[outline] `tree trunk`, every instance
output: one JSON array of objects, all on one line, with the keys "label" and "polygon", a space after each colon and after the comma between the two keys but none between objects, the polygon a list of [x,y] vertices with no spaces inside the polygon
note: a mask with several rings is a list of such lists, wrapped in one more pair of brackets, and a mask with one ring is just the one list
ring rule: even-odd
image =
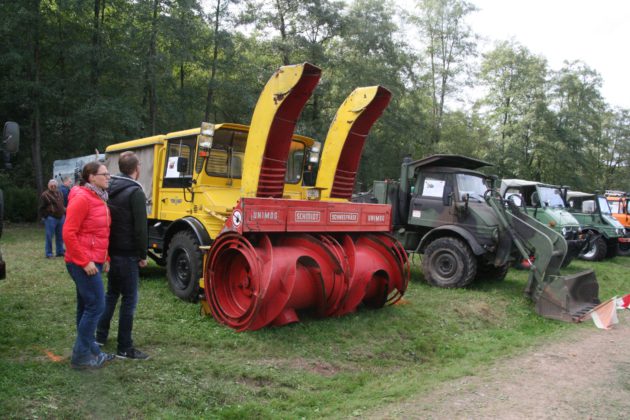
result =
[{"label": "tree trunk", "polygon": [[41,132],[40,109],[41,90],[40,81],[41,54],[40,47],[40,0],[35,0],[34,4],[36,13],[35,22],[33,46],[33,68],[32,72],[33,82],[33,112],[31,122],[33,140],[31,147],[33,166],[37,191],[41,194],[44,189],[41,150]]},{"label": "tree trunk", "polygon": [[216,72],[216,67],[218,56],[218,45],[220,13],[221,0],[217,0],[215,13],[214,32],[214,40],[213,57],[211,67],[211,71],[210,78],[208,83],[208,87],[204,119],[205,123],[210,121],[210,114],[212,107],[213,103],[214,87]]},{"label": "tree trunk", "polygon": [[150,128],[150,134],[155,135],[157,131],[157,78],[156,74],[157,54],[156,41],[157,43],[157,25],[160,0],[154,0],[153,9],[153,13],[151,25],[151,31],[148,62],[148,100],[149,104],[148,117]]}]

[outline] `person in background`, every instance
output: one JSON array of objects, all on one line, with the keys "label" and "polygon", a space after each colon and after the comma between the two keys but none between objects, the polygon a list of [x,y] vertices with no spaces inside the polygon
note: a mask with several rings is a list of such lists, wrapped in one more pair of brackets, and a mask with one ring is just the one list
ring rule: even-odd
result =
[{"label": "person in background", "polygon": [[133,320],[138,298],[139,268],[146,267],[148,238],[147,227],[146,196],[138,180],[140,172],[140,163],[134,152],[128,151],[121,153],[118,164],[121,174],[112,177],[108,192],[109,196],[108,206],[111,212],[112,220],[109,247],[111,261],[106,298],[106,306],[97,328],[96,341],[101,345],[105,344],[109,334],[110,325],[119,297],[121,297],[121,304],[119,312],[117,357],[125,359],[149,359],[148,355],[134,347],[132,338]]},{"label": "person in background", "polygon": [[62,184],[59,188],[59,189],[63,196],[64,202],[64,206],[67,207],[68,205],[68,198],[70,190],[72,186],[72,181],[70,177],[66,176],[65,175],[62,179]]},{"label": "person in background", "polygon": [[47,189],[40,195],[40,202],[39,213],[45,225],[45,230],[46,234],[45,241],[45,255],[48,259],[53,257],[52,243],[53,235],[55,238],[56,256],[64,256],[64,248],[62,230],[65,217],[65,209],[63,195],[57,190],[57,182],[54,178],[48,181]]},{"label": "person in background", "polygon": [[113,354],[103,353],[95,341],[95,330],[105,305],[103,280],[101,274],[108,271],[108,250],[111,219],[107,203],[108,195],[106,190],[109,184],[110,175],[105,166],[97,162],[89,162],[82,169],[80,186],[75,187],[70,191],[66,222],[63,229],[66,246],[65,260],[68,271],[76,286],[77,304],[76,322],[77,326],[77,336],[72,353],[71,366],[76,369],[94,369],[102,367],[106,362],[114,358]]}]

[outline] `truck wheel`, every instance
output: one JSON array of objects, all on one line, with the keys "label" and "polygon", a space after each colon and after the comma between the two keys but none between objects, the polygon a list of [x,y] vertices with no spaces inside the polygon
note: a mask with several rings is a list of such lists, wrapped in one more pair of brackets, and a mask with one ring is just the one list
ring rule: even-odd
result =
[{"label": "truck wheel", "polygon": [[607,245],[605,240],[600,236],[593,242],[592,246],[583,253],[579,255],[579,258],[584,260],[591,261],[600,261],[604,259],[607,253]]},{"label": "truck wheel", "polygon": [[498,282],[504,280],[507,274],[509,267],[509,262],[501,266],[497,267],[492,264],[484,263],[477,263],[477,273],[475,279],[477,281],[494,281]]},{"label": "truck wheel", "polygon": [[618,242],[616,239],[612,239],[614,240],[610,240],[607,244],[607,247],[606,258],[613,258],[620,254],[618,252],[619,247]]},{"label": "truck wheel", "polygon": [[471,283],[475,276],[477,269],[477,261],[469,247],[466,243],[456,238],[448,237],[443,237],[435,240],[429,244],[425,250],[422,262],[423,268],[424,276],[428,283],[434,286],[444,288],[458,288],[463,287]]},{"label": "truck wheel", "polygon": [[630,256],[630,243],[619,243],[618,245],[617,254],[620,256]]},{"label": "truck wheel", "polygon": [[194,235],[188,231],[182,231],[175,234],[172,238],[168,247],[166,260],[167,274],[170,289],[176,296],[183,300],[193,302],[197,302],[199,293],[199,279],[202,275],[202,265],[203,257],[200,249],[200,245]]}]

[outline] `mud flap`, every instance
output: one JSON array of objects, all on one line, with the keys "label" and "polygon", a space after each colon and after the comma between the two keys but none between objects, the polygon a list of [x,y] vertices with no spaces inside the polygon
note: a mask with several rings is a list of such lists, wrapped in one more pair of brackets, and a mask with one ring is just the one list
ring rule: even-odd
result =
[{"label": "mud flap", "polygon": [[543,317],[569,322],[579,322],[584,314],[585,314],[600,303],[598,296],[599,286],[593,269],[570,275],[558,276],[551,275],[545,281],[542,291],[538,297],[533,299],[536,301],[536,312]]}]

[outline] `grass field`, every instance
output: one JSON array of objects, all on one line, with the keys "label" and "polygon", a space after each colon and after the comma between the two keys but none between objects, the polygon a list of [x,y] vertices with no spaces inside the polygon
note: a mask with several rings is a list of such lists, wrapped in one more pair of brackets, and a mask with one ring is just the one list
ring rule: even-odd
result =
[{"label": "grass field", "polygon": [[[443,381],[478,371],[495,359],[515,353],[578,328],[593,328],[592,324],[574,325],[539,318],[522,294],[527,273],[511,270],[505,282],[479,285],[465,290],[440,290],[423,284],[420,272],[415,270],[403,303],[379,310],[361,310],[346,317],[327,319],[304,318],[299,324],[253,332],[237,333],[200,314],[200,306],[179,301],[168,290],[163,269],[152,265],[143,271],[134,332],[135,345],[152,356],[149,361],[114,361],[98,372],[73,371],[68,364],[75,333],[75,288],[61,259],[45,260],[43,227],[33,225],[7,226],[1,243],[8,270],[7,279],[0,282],[0,418],[192,418],[308,418],[360,416],[379,406],[424,393]],[[567,273],[593,267],[600,283],[600,298],[630,292],[627,277],[630,259],[620,257],[601,263],[575,262]],[[106,345],[107,351],[115,351],[115,339]]]}]

